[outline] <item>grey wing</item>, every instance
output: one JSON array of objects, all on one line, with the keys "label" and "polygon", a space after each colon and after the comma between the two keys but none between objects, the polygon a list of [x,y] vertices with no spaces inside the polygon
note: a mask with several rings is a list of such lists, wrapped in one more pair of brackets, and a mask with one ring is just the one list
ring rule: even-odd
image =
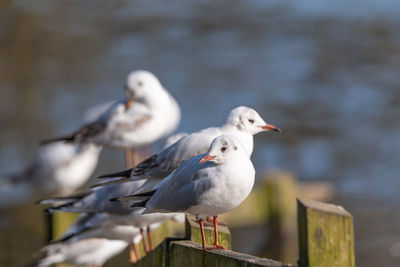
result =
[{"label": "grey wing", "polygon": [[182,138],[178,141],[163,150],[159,153],[148,158],[139,164],[133,169],[132,176],[144,176],[149,179],[160,179],[166,177],[184,161],[190,158],[208,152],[210,144],[215,137],[222,134],[218,128],[208,128],[199,132],[191,134]]},{"label": "grey wing", "polygon": [[65,240],[86,230],[95,227],[99,227],[109,222],[109,215],[104,213],[86,213],[81,215],[80,215],[73,225],[69,227],[61,238],[61,240]]},{"label": "grey wing", "polygon": [[191,134],[181,139],[177,142],[161,153],[158,161],[163,170],[170,172],[177,168],[182,162],[192,157],[208,152],[210,144],[215,137],[222,134],[218,128],[208,128],[199,132]]},{"label": "grey wing", "polygon": [[80,200],[76,202],[71,205],[67,206],[62,209],[63,211],[80,212],[108,212],[114,214],[126,214],[131,212],[131,209],[124,203],[116,201],[110,201],[110,199],[131,194],[141,187],[146,180],[139,180],[137,181],[131,181],[123,183],[117,184],[113,184],[100,187],[92,193]]},{"label": "grey wing", "polygon": [[208,163],[204,164],[198,164],[203,155],[199,155],[184,162],[177,170],[170,174],[149,200],[146,205],[146,212],[166,211],[175,212],[184,212],[189,208],[198,204],[199,196],[205,191],[211,188],[212,184],[210,179],[208,179],[208,174],[207,169],[210,165]]}]

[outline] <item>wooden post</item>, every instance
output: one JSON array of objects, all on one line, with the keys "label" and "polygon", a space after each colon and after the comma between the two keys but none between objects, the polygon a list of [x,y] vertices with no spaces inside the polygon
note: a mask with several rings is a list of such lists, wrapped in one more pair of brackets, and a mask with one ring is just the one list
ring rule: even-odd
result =
[{"label": "wooden post", "polygon": [[52,239],[55,239],[61,237],[66,230],[76,219],[76,218],[80,215],[76,213],[56,212],[51,214],[53,215],[51,217],[52,221]]},{"label": "wooden post", "polygon": [[299,259],[298,266],[301,267],[355,267],[354,247],[353,222],[352,216],[343,207],[304,199],[297,199],[298,213],[298,227],[299,249]]},{"label": "wooden post", "polygon": [[297,259],[298,251],[296,246],[293,246],[293,243],[297,243],[296,236],[296,196],[297,194],[296,179],[290,172],[270,172],[265,175],[262,182],[261,187],[267,199],[267,204],[265,208],[268,210],[267,221],[267,226],[268,240],[263,249],[257,255],[263,256],[285,262],[295,263]]},{"label": "wooden post", "polygon": [[[165,238],[170,237],[177,237],[184,238],[185,234],[185,227],[183,222],[178,222],[171,220],[167,220],[159,227],[151,232],[154,248],[164,241]],[[143,246],[143,242],[140,242],[139,246],[140,252],[141,257],[142,257],[146,254]]]},{"label": "wooden post", "polygon": [[210,266],[231,267],[238,267],[242,266],[251,267],[290,267],[279,262],[263,258],[261,258],[228,250],[203,250],[201,246],[195,243],[186,240],[184,241],[172,241],[169,246],[169,252],[170,266],[206,267]]},{"label": "wooden post", "polygon": [[200,244],[187,240],[179,240],[167,238],[153,251],[152,251],[133,266],[138,267],[145,267],[156,266],[173,267],[178,266],[197,267],[220,266],[238,267],[242,266],[251,267],[288,267],[290,266],[271,260],[257,257],[228,250],[203,250]]},{"label": "wooden post", "polygon": [[[60,238],[67,229],[76,219],[76,218],[80,215],[76,213],[58,212],[54,212],[56,213],[51,213],[51,239],[55,239]],[[56,266],[54,267],[68,267],[72,266],[72,265],[65,263],[59,263],[54,265]]]}]

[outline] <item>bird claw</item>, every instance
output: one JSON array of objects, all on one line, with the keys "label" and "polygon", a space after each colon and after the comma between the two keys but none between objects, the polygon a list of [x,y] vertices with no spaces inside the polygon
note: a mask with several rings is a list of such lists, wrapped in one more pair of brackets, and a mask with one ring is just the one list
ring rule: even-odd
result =
[{"label": "bird claw", "polygon": [[226,250],[226,249],[225,247],[220,245],[215,245],[214,243],[214,246],[206,247],[205,246],[204,250],[216,250],[221,249]]}]

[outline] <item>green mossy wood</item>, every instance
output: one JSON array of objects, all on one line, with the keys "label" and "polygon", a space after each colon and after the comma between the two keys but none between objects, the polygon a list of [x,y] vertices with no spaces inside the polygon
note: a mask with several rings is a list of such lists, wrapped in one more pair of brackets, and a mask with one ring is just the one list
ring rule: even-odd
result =
[{"label": "green mossy wood", "polygon": [[340,206],[333,205],[305,199],[297,199],[298,209],[299,258],[299,267],[355,267],[354,246],[353,221],[352,217],[345,209]]},{"label": "green mossy wood", "polygon": [[178,240],[168,238],[158,246],[155,250],[151,252],[138,263],[133,266],[138,267],[148,267],[153,266],[176,267],[205,267],[212,266],[225,267],[223,266],[236,267],[242,266],[251,267],[261,266],[276,267],[287,267],[290,265],[282,265],[281,263],[271,260],[256,257],[245,254],[235,252],[228,250],[222,250],[204,251],[200,245],[192,241],[186,240]]},{"label": "green mossy wood", "polygon": [[223,267],[237,267],[241,266],[252,267],[258,266],[281,267],[287,266],[275,261],[263,258],[260,258],[253,256],[228,250],[218,250],[204,251],[200,245],[190,241],[175,241],[170,243],[170,259],[171,261],[169,266],[179,266],[202,267],[214,266]]},{"label": "green mossy wood", "polygon": [[75,213],[57,212],[51,214],[52,226],[52,239],[56,239],[61,237],[69,226],[73,224],[76,219],[79,215],[80,214]]},{"label": "green mossy wood", "polygon": [[[56,239],[61,238],[64,233],[75,221],[79,215],[79,214],[75,213],[57,212],[51,214],[51,239]],[[68,267],[72,266],[72,265],[65,263],[58,263],[60,264],[55,264],[55,267]]]}]

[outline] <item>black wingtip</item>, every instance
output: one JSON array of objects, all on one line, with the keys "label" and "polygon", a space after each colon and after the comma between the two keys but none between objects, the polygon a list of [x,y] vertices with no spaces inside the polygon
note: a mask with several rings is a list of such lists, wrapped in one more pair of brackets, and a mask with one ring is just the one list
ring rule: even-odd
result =
[{"label": "black wingtip", "polygon": [[133,168],[129,169],[119,172],[114,173],[106,174],[99,176],[98,175],[98,179],[110,178],[117,177],[130,177],[130,175],[133,169],[131,169]]},{"label": "black wingtip", "polygon": [[46,145],[50,143],[59,142],[73,142],[75,138],[75,134],[69,134],[71,135],[67,135],[54,138],[46,139],[40,141],[40,145]]},{"label": "black wingtip", "polygon": [[154,195],[154,193],[158,190],[154,190],[146,192],[136,194],[133,196],[144,197],[149,197],[153,195]]},{"label": "black wingtip", "polygon": [[112,202],[119,201],[119,197],[113,197],[115,198],[110,198],[109,201]]},{"label": "black wingtip", "polygon": [[135,204],[130,205],[131,208],[140,207],[145,207],[145,206],[148,201],[148,199],[143,201],[142,201],[134,203]]}]

